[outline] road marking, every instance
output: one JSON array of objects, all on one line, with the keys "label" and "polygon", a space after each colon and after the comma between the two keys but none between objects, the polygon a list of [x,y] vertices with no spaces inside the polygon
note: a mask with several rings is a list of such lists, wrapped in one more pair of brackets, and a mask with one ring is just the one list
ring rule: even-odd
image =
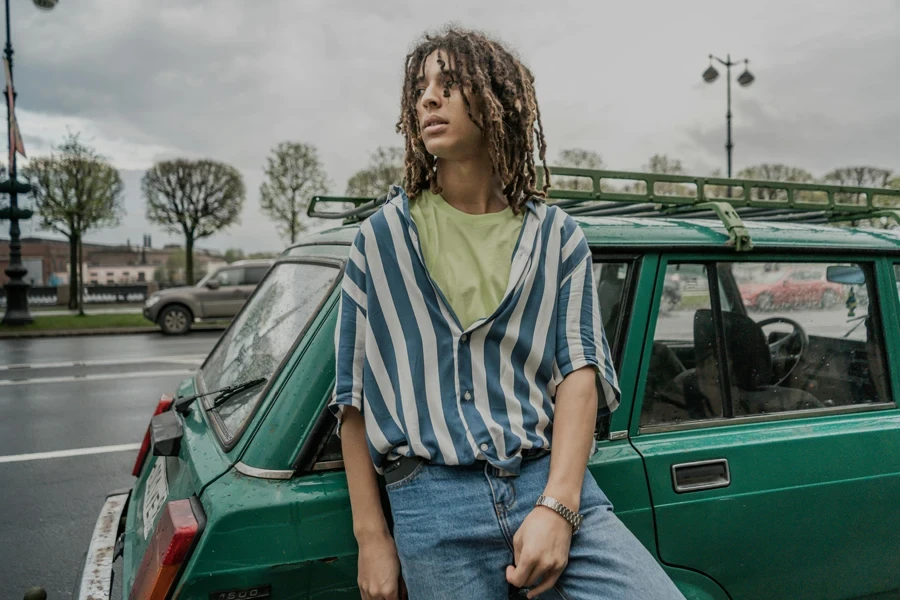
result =
[{"label": "road marking", "polygon": [[46,452],[14,455],[0,456],[0,463],[9,463],[51,459],[118,452],[126,451],[139,450],[141,443],[127,444],[85,448]]},{"label": "road marking", "polygon": [[161,376],[180,375],[191,375],[195,373],[195,369],[180,369],[176,370],[156,370],[136,372],[101,374],[74,376],[47,377],[39,378],[28,378],[5,380],[0,380],[0,387],[6,386],[29,385],[52,383],[65,383],[91,381],[130,379]]},{"label": "road marking", "polygon": [[199,365],[205,359],[206,355],[186,355],[154,357],[148,357],[125,359],[108,359],[84,361],[26,364],[22,364],[0,365],[0,371],[37,369],[46,369],[101,366],[112,366],[134,364],[157,363],[170,363],[179,364],[187,362],[194,362]]}]

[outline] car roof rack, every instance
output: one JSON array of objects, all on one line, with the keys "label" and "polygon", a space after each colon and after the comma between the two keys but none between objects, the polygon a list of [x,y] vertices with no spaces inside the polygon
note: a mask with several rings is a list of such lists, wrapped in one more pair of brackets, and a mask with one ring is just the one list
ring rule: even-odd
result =
[{"label": "car roof rack", "polygon": [[[900,223],[900,190],[896,189],[711,177],[707,177],[556,167],[550,167],[553,185],[547,199],[573,216],[638,217],[647,218],[718,218],[729,233],[728,245],[738,251],[750,250],[753,242],[743,221],[769,221],[811,224],[860,221],[885,217]],[[329,196],[316,196],[311,199],[308,216],[330,219],[340,219],[347,223],[362,221],[377,211],[388,197],[360,198]],[[322,211],[317,208],[323,204],[350,203],[354,207],[340,212]],[[538,168],[539,181],[543,181],[543,170]]]}]

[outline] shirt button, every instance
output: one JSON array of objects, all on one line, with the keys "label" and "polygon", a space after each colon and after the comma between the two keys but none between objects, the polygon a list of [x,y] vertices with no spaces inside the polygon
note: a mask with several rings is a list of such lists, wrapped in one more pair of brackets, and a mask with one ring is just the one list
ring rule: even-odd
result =
[{"label": "shirt button", "polygon": [[471,400],[471,393],[468,391],[467,390],[464,394],[464,399],[467,400]]},{"label": "shirt button", "polygon": [[460,338],[460,342],[463,343],[464,343],[467,341],[468,337],[466,334],[463,334]]},{"label": "shirt button", "polygon": [[486,443],[482,443],[480,446],[481,451],[485,452],[489,450],[489,445]]}]

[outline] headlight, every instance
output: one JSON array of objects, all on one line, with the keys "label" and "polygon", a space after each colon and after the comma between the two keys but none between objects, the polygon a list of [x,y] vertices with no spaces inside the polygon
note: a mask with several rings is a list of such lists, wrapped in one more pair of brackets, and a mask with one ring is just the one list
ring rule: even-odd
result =
[{"label": "headlight", "polygon": [[156,304],[160,301],[160,297],[158,296],[152,295],[146,300],[145,305],[146,308],[150,308]]}]

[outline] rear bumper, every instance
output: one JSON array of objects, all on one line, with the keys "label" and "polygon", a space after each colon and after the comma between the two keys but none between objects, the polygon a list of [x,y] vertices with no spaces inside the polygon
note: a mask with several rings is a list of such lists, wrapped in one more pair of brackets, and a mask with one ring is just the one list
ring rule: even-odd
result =
[{"label": "rear bumper", "polygon": [[78,578],[73,600],[108,600],[111,596],[114,555],[116,542],[122,529],[121,520],[130,497],[130,490],[114,492],[107,497],[99,516],[92,535],[82,571]]}]

